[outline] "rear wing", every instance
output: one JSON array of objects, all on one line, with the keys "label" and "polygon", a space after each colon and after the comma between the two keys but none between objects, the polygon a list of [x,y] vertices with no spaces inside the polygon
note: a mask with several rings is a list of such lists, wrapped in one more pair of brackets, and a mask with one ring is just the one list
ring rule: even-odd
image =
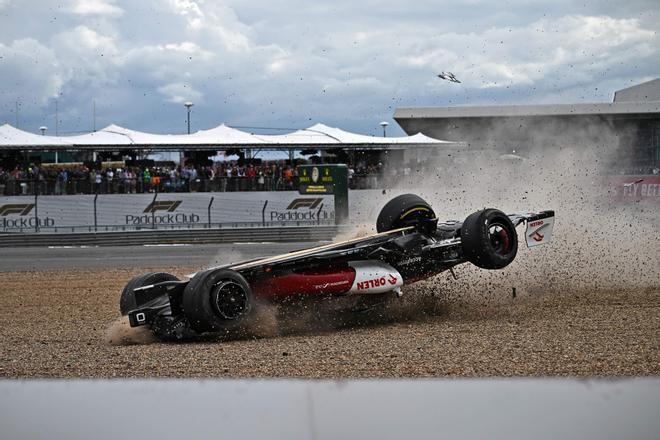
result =
[{"label": "rear wing", "polygon": [[552,238],[555,214],[553,210],[549,210],[536,213],[526,213],[510,214],[509,216],[515,227],[522,223],[526,223],[525,240],[528,247],[532,247],[548,243]]}]

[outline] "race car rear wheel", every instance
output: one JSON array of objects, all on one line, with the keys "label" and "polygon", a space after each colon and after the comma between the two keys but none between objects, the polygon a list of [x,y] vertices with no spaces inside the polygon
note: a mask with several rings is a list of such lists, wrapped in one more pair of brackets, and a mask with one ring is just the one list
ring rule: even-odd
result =
[{"label": "race car rear wheel", "polygon": [[146,273],[133,278],[127,283],[122,292],[120,299],[120,311],[123,316],[128,314],[129,312],[137,307],[133,290],[140,287],[167,281],[180,281],[176,276],[167,273],[157,272],[149,272],[151,273]]},{"label": "race car rear wheel", "polygon": [[508,265],[514,260],[517,253],[518,240],[515,227],[507,215],[501,211],[492,208],[475,212],[467,217],[461,228],[461,239],[463,252],[468,261],[483,269],[500,269]]},{"label": "race car rear wheel", "polygon": [[434,211],[428,203],[416,194],[403,194],[392,199],[383,206],[378,216],[376,224],[376,228],[378,232],[383,232],[409,226],[416,226],[429,233],[435,230],[437,223],[436,217]]},{"label": "race car rear wheel", "polygon": [[237,272],[229,269],[201,271],[195,275],[185,288],[182,302],[183,308],[192,328],[198,332],[214,332],[236,328],[244,322],[252,310],[254,300],[251,288],[245,278]]}]

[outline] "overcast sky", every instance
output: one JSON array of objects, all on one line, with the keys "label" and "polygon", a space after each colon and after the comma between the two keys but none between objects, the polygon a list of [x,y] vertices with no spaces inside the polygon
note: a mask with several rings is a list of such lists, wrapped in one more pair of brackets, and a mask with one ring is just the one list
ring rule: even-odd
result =
[{"label": "overcast sky", "polygon": [[[189,0],[0,0],[0,122],[15,125],[17,101],[19,127],[36,133],[41,125],[48,126],[48,134],[55,134],[55,106],[59,105],[59,132],[92,131],[95,100],[97,130],[111,123],[142,131],[181,133],[186,131],[185,101],[193,101],[192,131],[220,125],[302,128],[319,122],[366,134],[380,134],[379,121],[390,121],[390,134],[403,134],[391,117],[397,106],[429,106],[595,102],[612,101],[613,91],[660,76],[660,1],[578,1],[556,0],[545,5],[533,0],[487,1],[451,1],[429,0],[403,1]],[[452,71],[463,83],[449,83],[435,77],[441,70]]]}]

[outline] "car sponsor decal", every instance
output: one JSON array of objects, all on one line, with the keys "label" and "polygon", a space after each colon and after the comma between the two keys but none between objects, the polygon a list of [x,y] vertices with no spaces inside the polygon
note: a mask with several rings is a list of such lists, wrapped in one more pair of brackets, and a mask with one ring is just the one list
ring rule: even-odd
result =
[{"label": "car sponsor decal", "polygon": [[391,266],[383,262],[373,261],[356,261],[348,264],[355,269],[355,279],[349,293],[360,294],[383,293],[394,290],[403,285],[403,280],[398,271]]},{"label": "car sponsor decal", "polygon": [[542,219],[531,221],[527,223],[527,228],[525,234],[526,241],[528,248],[546,243],[551,240],[554,223],[554,217],[550,217]]},{"label": "car sponsor decal", "polygon": [[335,287],[345,285],[349,283],[349,280],[341,280],[339,281],[331,282],[314,285],[314,289],[317,290],[322,290],[326,289],[330,287]]},{"label": "car sponsor decal", "polygon": [[405,260],[400,261],[396,263],[399,266],[405,266],[416,263],[421,263],[422,259],[421,255],[416,257],[412,257]]},{"label": "car sponsor decal", "polygon": [[400,219],[402,219],[406,217],[408,215],[414,212],[418,211],[429,212],[429,209],[425,207],[415,207],[403,213],[400,217]]}]

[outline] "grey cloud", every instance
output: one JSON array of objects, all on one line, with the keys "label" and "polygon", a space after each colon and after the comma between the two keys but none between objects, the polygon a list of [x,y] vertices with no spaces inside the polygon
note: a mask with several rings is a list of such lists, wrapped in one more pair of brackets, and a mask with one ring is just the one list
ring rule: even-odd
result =
[{"label": "grey cloud", "polygon": [[121,16],[124,11],[119,7],[115,5],[113,0],[77,0],[72,4],[71,12],[82,15]]},{"label": "grey cloud", "polygon": [[[540,10],[536,2],[511,1],[506,8],[486,1],[458,2],[417,1],[413,4],[397,2],[316,2],[290,1],[271,3],[248,1],[205,2],[189,0],[97,1],[35,1],[31,8],[0,0],[0,20],[9,24],[0,30],[0,72],[4,81],[0,86],[0,122],[14,122],[14,101],[21,101],[22,124],[33,130],[53,115],[54,96],[58,97],[63,126],[73,131],[89,129],[91,101],[96,100],[99,126],[112,122],[138,129],[163,132],[184,130],[185,112],[180,102],[193,99],[193,128],[207,128],[223,121],[241,125],[302,127],[318,121],[369,134],[378,134],[380,120],[389,120],[396,105],[454,105],[483,103],[568,102],[610,99],[612,91],[659,72],[657,6],[653,1],[626,2],[626,9],[602,0],[578,4],[561,0]],[[464,82],[460,86],[437,81],[436,72],[450,69]]]}]

